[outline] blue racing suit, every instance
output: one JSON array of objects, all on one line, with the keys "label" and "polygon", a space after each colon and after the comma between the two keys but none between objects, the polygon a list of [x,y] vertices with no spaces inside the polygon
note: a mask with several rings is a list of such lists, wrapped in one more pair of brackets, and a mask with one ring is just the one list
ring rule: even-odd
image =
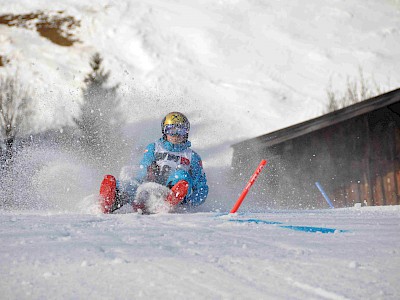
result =
[{"label": "blue racing suit", "polygon": [[192,150],[190,141],[180,144],[173,144],[162,138],[161,138],[155,142],[148,145],[144,151],[144,155],[140,163],[140,168],[136,176],[135,184],[117,183],[124,192],[128,194],[132,201],[138,185],[144,182],[151,181],[170,187],[182,180],[186,180],[189,185],[189,191],[182,203],[196,206],[202,204],[205,200],[208,194],[209,189],[207,183],[206,176],[203,169],[201,157],[196,152]]}]

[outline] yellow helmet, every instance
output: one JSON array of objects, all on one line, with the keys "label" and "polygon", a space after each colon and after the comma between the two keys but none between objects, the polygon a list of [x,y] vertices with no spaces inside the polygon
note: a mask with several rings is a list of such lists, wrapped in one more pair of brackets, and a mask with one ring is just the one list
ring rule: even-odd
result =
[{"label": "yellow helmet", "polygon": [[187,138],[189,133],[190,127],[190,123],[186,116],[183,114],[179,112],[171,112],[164,117],[161,123],[162,134],[164,135],[168,134],[175,135],[181,135],[186,137]]}]

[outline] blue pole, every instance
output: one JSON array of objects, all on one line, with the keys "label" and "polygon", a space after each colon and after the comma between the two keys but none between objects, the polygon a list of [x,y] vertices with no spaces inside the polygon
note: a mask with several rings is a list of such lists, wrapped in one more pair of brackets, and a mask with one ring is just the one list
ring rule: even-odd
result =
[{"label": "blue pole", "polygon": [[316,185],[319,190],[325,199],[328,204],[331,208],[335,208],[334,207],[328,196],[325,192],[322,187],[319,183],[320,182],[315,182]]}]

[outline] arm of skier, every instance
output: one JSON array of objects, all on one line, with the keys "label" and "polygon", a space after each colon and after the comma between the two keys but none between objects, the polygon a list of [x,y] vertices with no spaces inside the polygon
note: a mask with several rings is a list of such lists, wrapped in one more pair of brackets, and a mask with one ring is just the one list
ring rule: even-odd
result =
[{"label": "arm of skier", "polygon": [[197,206],[203,204],[207,197],[209,189],[207,182],[206,176],[204,170],[202,166],[202,162],[200,157],[195,151],[192,158],[191,169],[192,176],[193,182],[192,193],[184,200],[192,205]]},{"label": "arm of skier", "polygon": [[142,160],[140,161],[139,170],[136,176],[136,180],[140,183],[144,183],[143,182],[147,176],[148,168],[155,160],[155,144],[153,143],[147,146],[144,152],[144,154]]}]

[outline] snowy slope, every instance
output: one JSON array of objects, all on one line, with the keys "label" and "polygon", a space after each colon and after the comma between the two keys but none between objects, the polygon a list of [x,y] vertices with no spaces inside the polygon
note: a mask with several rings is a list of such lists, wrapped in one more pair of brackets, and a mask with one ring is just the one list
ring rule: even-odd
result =
[{"label": "snowy slope", "polygon": [[[134,214],[100,215],[92,205],[101,174],[84,164],[76,155],[49,148],[29,149],[18,158],[14,176],[8,179],[21,210],[0,211],[0,299],[130,299],[135,298],[198,299],[396,299],[400,297],[399,281],[400,257],[400,207],[393,207],[329,210],[275,211],[264,209],[270,206],[266,199],[262,209],[248,196],[241,210],[247,214],[226,218],[219,213],[229,211],[242,187],[226,186],[226,175],[229,171],[232,143],[272,131],[320,115],[324,107],[329,80],[338,91],[344,88],[347,78],[357,78],[361,66],[365,77],[383,87],[396,88],[400,79],[400,5],[398,0],[342,0],[274,1],[240,0],[202,1],[154,0],[142,1],[78,0],[52,1],[48,0],[18,1],[0,0],[0,14],[26,14],[42,11],[64,16],[73,16],[80,24],[69,31],[79,41],[68,47],[58,45],[37,33],[34,20],[27,28],[0,25],[0,56],[9,59],[10,65],[0,68],[0,72],[12,72],[18,64],[20,77],[34,86],[40,119],[35,130],[63,125],[78,113],[83,78],[89,70],[89,58],[97,51],[103,55],[106,69],[111,70],[112,83],[119,83],[129,122],[126,127],[126,135],[133,140],[132,148],[139,156],[145,145],[159,136],[160,118],[169,111],[178,110],[188,115],[192,124],[191,138],[195,149],[202,156],[211,191],[206,203],[195,213],[143,216]],[[310,226],[323,232],[325,228],[338,229],[333,233],[297,231],[293,226]]]},{"label": "snowy slope", "polygon": [[[145,216],[132,214],[118,215],[27,213],[12,213],[0,212],[0,261],[1,265],[0,284],[3,299],[224,299],[399,299],[400,241],[399,237],[400,207],[378,208],[344,209],[320,211],[272,211],[261,214],[249,214],[228,218],[212,213],[184,214],[168,214]],[[286,225],[310,226],[336,229],[335,233],[306,232],[280,227]],[[249,219],[280,223],[276,224],[237,222],[231,221]]]}]

